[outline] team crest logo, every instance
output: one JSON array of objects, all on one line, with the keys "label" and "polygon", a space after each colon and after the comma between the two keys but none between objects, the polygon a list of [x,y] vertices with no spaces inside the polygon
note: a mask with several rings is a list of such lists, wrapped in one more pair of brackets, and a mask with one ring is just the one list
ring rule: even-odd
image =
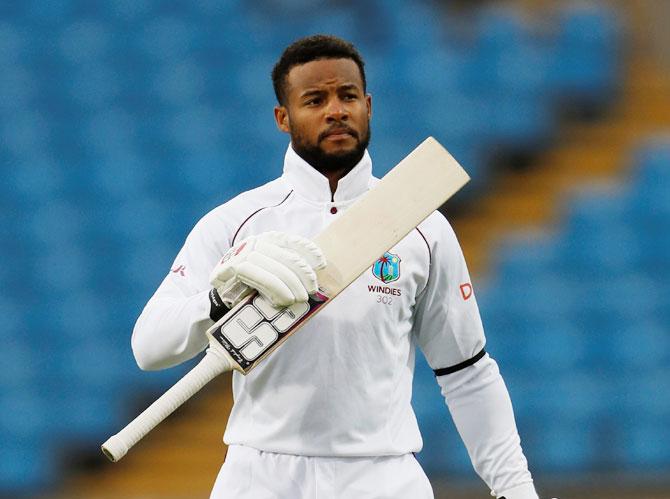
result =
[{"label": "team crest logo", "polygon": [[375,277],[385,283],[389,283],[398,280],[400,276],[400,269],[399,265],[401,260],[397,255],[387,252],[375,262],[372,267],[372,272]]}]

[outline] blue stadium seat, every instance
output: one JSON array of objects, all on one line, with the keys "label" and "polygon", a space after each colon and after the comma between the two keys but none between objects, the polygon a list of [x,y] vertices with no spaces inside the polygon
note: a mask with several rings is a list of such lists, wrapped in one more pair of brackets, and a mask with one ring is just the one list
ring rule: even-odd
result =
[{"label": "blue stadium seat", "polygon": [[36,494],[42,491],[57,480],[59,466],[54,458],[54,453],[50,451],[51,445],[42,441],[27,442],[23,441],[5,441],[1,432],[0,436],[3,440],[3,458],[0,462],[0,492],[9,497],[15,497]]},{"label": "blue stadium seat", "polygon": [[[7,13],[2,17],[5,21],[0,28],[0,66],[8,68],[16,63],[23,61],[29,56],[32,48],[30,32],[20,21],[22,16],[19,12],[13,13]],[[8,3],[5,7],[11,8]]]},{"label": "blue stadium seat", "polygon": [[[0,66],[3,72],[3,77],[0,81],[0,94],[2,97],[0,100],[0,111],[4,113],[19,112],[31,105],[38,93],[38,86],[30,70],[23,65],[21,60],[14,62],[0,60]],[[11,57],[6,55],[17,49],[8,45],[12,42],[6,38],[2,41],[2,37],[10,37],[12,36],[0,27],[0,58],[6,57],[7,59],[11,59]]]},{"label": "blue stadium seat", "polygon": [[112,35],[106,25],[96,20],[87,20],[81,19],[68,24],[64,28],[59,37],[59,47],[61,55],[69,62],[77,64],[104,59],[111,49],[110,39]]},{"label": "blue stadium seat", "polygon": [[629,322],[637,322],[652,313],[655,309],[660,298],[658,290],[653,280],[643,275],[631,273],[620,276],[614,276],[610,279],[583,282],[580,287],[581,310],[604,317],[603,326],[608,328],[620,325],[625,325]]},{"label": "blue stadium seat", "polygon": [[127,84],[128,77],[120,72],[111,64],[94,60],[76,67],[67,83],[67,93],[71,98],[73,102],[91,111],[96,111],[113,106],[114,101],[120,96]]},{"label": "blue stadium seat", "polygon": [[582,330],[570,321],[565,319],[556,319],[549,321],[528,321],[524,324],[519,324],[517,330],[508,332],[514,343],[509,349],[510,367],[524,367],[531,371],[542,371],[548,373],[561,373],[578,369],[588,360],[588,344]]},{"label": "blue stadium seat", "polygon": [[[296,33],[296,35],[305,36],[317,33],[326,33],[341,37],[350,40],[356,40],[360,31],[364,28],[365,23],[362,23],[360,18],[356,17],[356,10],[346,6],[342,8],[334,6],[328,9],[316,10],[315,15],[307,16],[309,21],[304,27],[300,26],[304,31]],[[287,43],[294,40],[286,40]]]},{"label": "blue stadium seat", "polygon": [[67,1],[47,4],[39,0],[29,0],[23,3],[23,16],[20,18],[31,23],[31,28],[36,29],[40,28],[42,29],[59,27],[76,18],[75,9],[75,2],[71,0]]},{"label": "blue stadium seat", "polygon": [[177,16],[165,15],[157,15],[144,24],[141,32],[135,34],[136,48],[155,61],[165,61],[176,60],[187,55],[197,36],[197,29],[192,23],[185,19],[181,19]]},{"label": "blue stadium seat", "polygon": [[128,381],[132,380],[136,371],[129,349],[130,343],[130,332],[128,332],[125,351],[120,349],[118,344],[105,336],[110,334],[109,330],[103,329],[97,333],[101,338],[85,338],[81,343],[57,350],[55,348],[51,356],[52,368],[48,378],[54,377],[54,383],[46,379],[42,383],[56,387],[58,383],[67,387],[71,391],[75,392],[81,389],[86,390],[91,389],[110,394],[122,393],[122,389],[128,386]]},{"label": "blue stadium seat", "polygon": [[661,136],[653,137],[641,145],[636,153],[636,156],[634,160],[638,170],[636,175],[638,184],[643,189],[660,185],[666,187],[670,186],[670,173],[667,166],[670,162],[670,137],[662,135]]},{"label": "blue stadium seat", "polygon": [[[547,273],[538,275],[518,276],[517,278],[499,282],[500,289],[491,289],[492,296],[488,298],[491,299],[494,295],[499,304],[493,304],[493,308],[515,316],[547,321],[561,318],[573,312],[577,306],[577,297],[574,291],[574,282],[566,276],[556,273]],[[487,306],[492,306],[490,302]]]},{"label": "blue stadium seat", "polygon": [[638,222],[639,229],[652,233],[658,230],[662,230],[670,218],[670,202],[667,195],[669,182],[665,183],[659,180],[657,183],[649,182],[645,182],[641,184],[640,188],[635,194],[630,201],[630,207]]},{"label": "blue stadium seat", "polygon": [[162,181],[157,168],[131,148],[130,150],[116,150],[109,154],[105,154],[96,163],[91,166],[91,185],[103,199],[108,200],[108,208],[115,208],[117,202],[130,200],[147,195],[155,185]]},{"label": "blue stadium seat", "polygon": [[162,199],[157,199],[146,194],[140,198],[130,199],[118,205],[116,210],[110,213],[112,218],[108,221],[108,230],[116,235],[131,242],[136,242],[163,237],[168,233],[171,222],[171,207]]},{"label": "blue stadium seat", "polygon": [[[41,356],[36,353],[26,340],[19,336],[19,331],[10,326],[9,330],[15,337],[8,337],[0,336],[3,346],[0,350],[0,363],[3,367],[0,377],[0,387],[3,392],[18,388],[26,388],[36,381],[38,374],[39,364],[37,360]],[[5,311],[7,308],[0,308],[0,311]],[[27,337],[29,333],[24,333]]]},{"label": "blue stadium seat", "polygon": [[632,372],[642,371],[650,366],[667,365],[670,360],[670,327],[665,327],[659,322],[647,319],[635,323],[612,333],[606,348],[610,351],[610,361],[615,371]]},{"label": "blue stadium seat", "polygon": [[631,210],[630,204],[637,194],[629,189],[618,186],[608,186],[608,187],[585,189],[570,197],[566,204],[567,225],[569,230],[582,230],[587,231],[600,229],[604,226],[615,225],[625,226],[635,223],[635,217]]},{"label": "blue stadium seat", "polygon": [[[474,46],[472,50],[473,60],[467,80],[469,86],[481,92],[501,90],[511,82],[511,74],[514,69],[503,66],[511,64],[518,68],[521,61],[517,59],[521,53],[532,50],[534,44],[529,32],[529,27],[518,8],[507,6],[493,6],[479,11],[476,18]],[[533,71],[541,70],[540,66],[535,68],[526,66],[521,71],[513,85],[531,75]]]},{"label": "blue stadium seat", "polygon": [[496,145],[521,151],[536,151],[545,144],[553,130],[552,119],[547,110],[547,103],[542,95],[527,94],[523,91],[519,94],[510,92],[503,89],[495,90],[485,96],[491,104],[486,119],[486,133],[489,140]]},{"label": "blue stadium seat", "polygon": [[[545,365],[537,364],[534,369],[517,370],[513,364],[500,361],[501,372],[511,395],[516,416],[521,425],[535,428],[539,425],[548,425],[557,422],[579,426],[589,431],[597,426],[603,415],[607,413],[614,388],[588,371],[589,364],[562,373],[553,372],[547,381],[541,384],[537,382],[537,377],[546,375]],[[545,426],[536,430],[540,432],[548,430]]]},{"label": "blue stadium seat", "polygon": [[124,415],[120,410],[121,392],[102,391],[100,388],[90,389],[75,386],[66,388],[58,393],[45,394],[43,398],[49,403],[50,429],[50,434],[53,441],[66,442],[73,446],[79,443],[102,441],[110,434],[117,431]]},{"label": "blue stadium seat", "polygon": [[88,149],[95,156],[107,157],[122,154],[126,151],[132,151],[135,147],[139,132],[136,119],[132,113],[122,109],[110,107],[96,113],[87,120],[83,130],[82,137]]},{"label": "blue stadium seat", "polygon": [[650,358],[647,366],[629,366],[629,369],[620,369],[616,387],[616,397],[613,401],[619,415],[627,421],[634,423],[638,417],[644,415],[649,417],[668,420],[670,416],[670,401],[668,397],[662,396],[670,387],[670,378],[668,374],[667,364],[668,354],[666,337],[658,347],[664,352],[655,358],[662,361],[653,364],[654,357]]},{"label": "blue stadium seat", "polygon": [[12,127],[5,127],[3,131],[3,145],[5,149],[5,154],[9,154],[13,157],[17,157],[21,158],[29,155],[33,155],[37,152],[46,152],[53,132],[53,124],[48,121],[42,113],[34,109],[26,108],[12,118]]},{"label": "blue stadium seat", "polygon": [[[21,337],[20,332],[24,325],[23,319],[24,305],[18,298],[11,298],[7,296],[0,296],[0,315],[3,319],[3,326],[0,330],[0,340],[4,345],[15,341],[17,337]],[[9,279],[5,278],[0,274],[0,283],[4,284],[9,282]]]},{"label": "blue stadium seat", "polygon": [[611,99],[617,87],[619,67],[618,61],[621,48],[618,33],[618,23],[610,9],[596,3],[569,5],[563,8],[558,20],[559,34],[556,43],[551,77],[559,94],[593,104],[602,104]]},{"label": "blue stadium seat", "polygon": [[[46,200],[57,198],[62,195],[66,187],[67,177],[62,168],[50,156],[28,155],[22,161],[14,163],[6,174],[4,185],[8,190],[7,196],[16,196],[16,202],[23,207],[32,207],[43,204]],[[4,192],[2,198],[7,199]]]},{"label": "blue stadium seat", "polygon": [[[670,206],[665,210],[662,206],[666,196],[660,193],[655,195],[647,191],[641,186],[624,192],[602,195],[584,196],[575,200],[575,205],[571,210],[568,223],[569,232],[566,238],[566,258],[570,258],[578,273],[582,273],[589,267],[604,276],[620,273],[644,271],[651,276],[657,275],[670,267],[670,260],[668,253],[670,242],[666,232],[661,229],[670,219]],[[663,215],[664,209],[669,215]]]},{"label": "blue stadium seat", "polygon": [[9,441],[24,441],[28,443],[38,445],[40,440],[49,438],[49,430],[50,408],[38,390],[34,390],[34,385],[28,383],[24,385],[5,389],[0,396],[0,427]]},{"label": "blue stadium seat", "polygon": [[[437,44],[414,52],[405,54],[393,53],[394,64],[389,68],[387,56],[376,62],[384,67],[376,70],[375,65],[376,60],[373,56],[368,63],[366,59],[366,68],[373,89],[386,87],[390,90],[397,88],[398,84],[406,86],[425,98],[430,103],[432,99],[450,99],[467,98],[468,88],[465,81],[469,73],[470,57],[467,51],[457,46],[450,47]],[[481,106],[481,102],[477,101],[468,103],[476,110],[476,106]],[[459,116],[465,119],[471,119],[469,114]],[[442,110],[447,117],[452,114]]]},{"label": "blue stadium seat", "polygon": [[619,453],[620,464],[627,469],[644,472],[662,472],[667,469],[667,464],[670,460],[670,448],[667,444],[670,439],[670,426],[667,418],[658,419],[641,414],[635,424],[624,426],[618,429],[622,432],[622,439],[623,443]]},{"label": "blue stadium seat", "polygon": [[401,51],[414,48],[418,45],[417,41],[422,40],[427,48],[439,42],[443,36],[443,30],[435,11],[431,6],[418,2],[411,4],[404,2],[397,2],[395,8],[391,8],[387,11],[391,18],[389,19],[391,30],[393,35],[389,49]]},{"label": "blue stadium seat", "polygon": [[545,98],[548,79],[548,57],[539,41],[533,38],[527,22],[516,8],[495,6],[482,11],[477,20],[477,38],[475,43],[473,64],[469,67],[470,74],[467,79],[471,86],[478,91],[483,102],[488,102],[488,114],[482,124],[486,140],[496,145],[515,150],[536,150],[546,142],[553,130],[554,121],[551,115],[549,101]]},{"label": "blue stadium seat", "polygon": [[559,423],[561,416],[556,416],[553,423],[543,427],[535,433],[528,432],[524,446],[528,460],[536,467],[549,471],[578,473],[586,469],[593,469],[597,463],[599,448],[597,438],[590,428],[580,425]]},{"label": "blue stadium seat", "polygon": [[[73,290],[82,289],[91,283],[91,277],[92,269],[95,264],[92,255],[87,254],[86,249],[77,243],[78,233],[73,238],[73,243],[53,243],[45,250],[35,257],[30,270],[40,279],[40,286],[43,292],[56,294],[63,293]],[[52,226],[48,230],[54,229],[55,233],[59,228]],[[45,232],[48,226],[40,230]],[[61,235],[53,237],[61,237]]]},{"label": "blue stadium seat", "polygon": [[559,267],[563,262],[560,257],[561,251],[560,239],[554,236],[540,233],[529,233],[507,239],[498,244],[494,254],[495,262],[495,272],[503,281],[517,279],[521,276],[531,276],[564,270]]}]

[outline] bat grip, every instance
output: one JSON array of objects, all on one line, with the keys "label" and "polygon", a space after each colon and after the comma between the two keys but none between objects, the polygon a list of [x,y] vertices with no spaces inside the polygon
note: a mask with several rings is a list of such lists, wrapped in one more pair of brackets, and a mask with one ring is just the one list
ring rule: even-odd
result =
[{"label": "bat grip", "polygon": [[223,354],[210,348],[203,359],[190,371],[166,392],[119,432],[102,444],[102,452],[113,462],[117,462],[141,439],[168,416],[215,377],[224,372],[232,370],[232,362]]}]

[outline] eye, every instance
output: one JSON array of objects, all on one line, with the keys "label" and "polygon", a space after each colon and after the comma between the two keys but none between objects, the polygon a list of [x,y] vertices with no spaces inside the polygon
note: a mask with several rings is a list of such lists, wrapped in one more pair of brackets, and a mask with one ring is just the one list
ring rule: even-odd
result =
[{"label": "eye", "polygon": [[314,97],[305,101],[305,105],[310,106],[315,106],[319,105],[322,101],[323,100],[319,97]]},{"label": "eye", "polygon": [[352,101],[357,99],[357,95],[355,94],[345,94],[344,98],[346,99],[344,100]]}]

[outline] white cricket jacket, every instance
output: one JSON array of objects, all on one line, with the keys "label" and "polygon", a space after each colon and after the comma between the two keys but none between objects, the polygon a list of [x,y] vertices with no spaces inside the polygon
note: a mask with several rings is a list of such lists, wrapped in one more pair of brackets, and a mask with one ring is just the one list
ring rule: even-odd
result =
[{"label": "white cricket jacket", "polygon": [[[422,441],[410,401],[416,344],[420,347],[434,370],[454,420],[478,473],[497,494],[520,486],[518,497],[536,497],[519,440],[509,397],[494,360],[484,352],[485,337],[468,271],[454,232],[442,214],[435,212],[388,253],[383,282],[377,264],[369,269],[247,376],[233,373],[234,405],[224,437],[225,443],[243,445],[270,452],[312,456],[361,456],[398,455],[421,450]],[[238,196],[205,215],[192,230],[168,274],[139,317],[133,333],[132,347],[140,368],[161,369],[190,359],[208,346],[204,332],[211,324],[208,276],[223,254],[233,245],[248,236],[275,229],[312,238],[375,183],[368,153],[340,182],[333,197],[327,179],[298,156],[289,145],[282,177]],[[388,199],[388,217],[396,216],[393,199]],[[362,224],[374,224],[376,220],[361,220]]]}]

